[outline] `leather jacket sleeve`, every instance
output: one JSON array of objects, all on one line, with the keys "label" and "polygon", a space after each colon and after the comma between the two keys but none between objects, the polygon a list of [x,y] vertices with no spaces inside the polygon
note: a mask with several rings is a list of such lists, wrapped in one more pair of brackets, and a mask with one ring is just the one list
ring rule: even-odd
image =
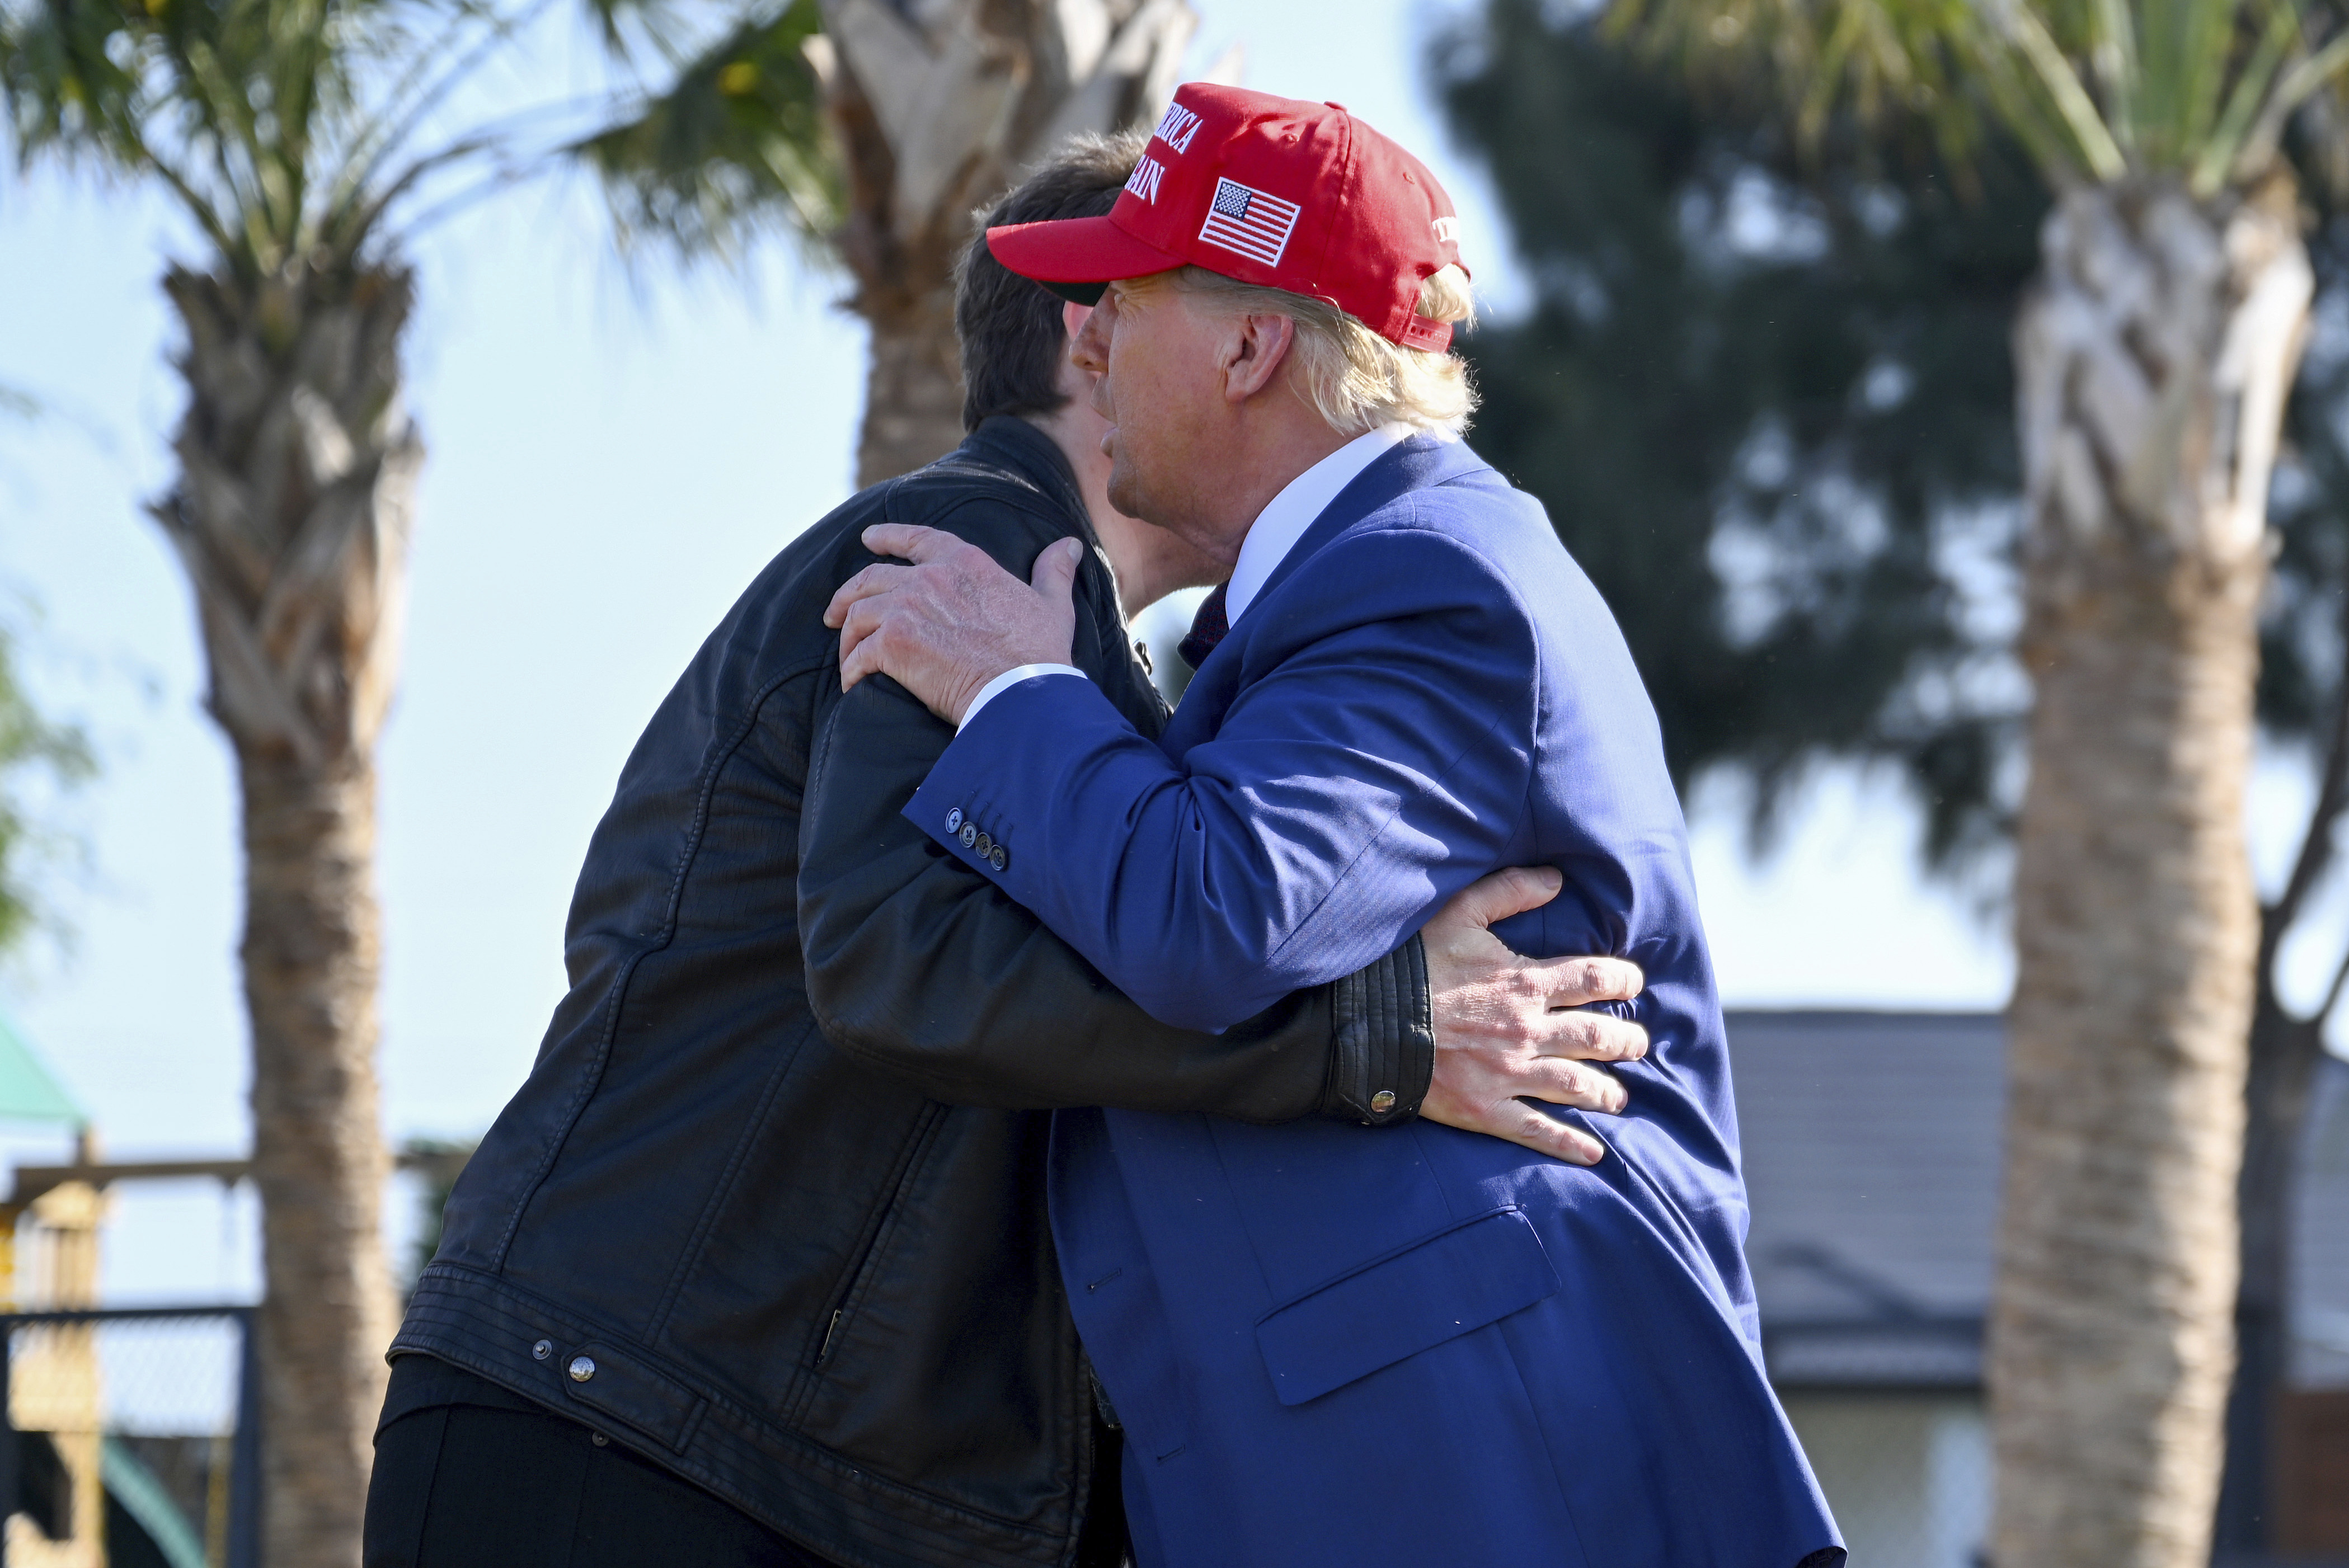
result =
[{"label": "leather jacket sleeve", "polygon": [[[984,878],[946,855],[901,812],[954,733],[893,681],[874,676],[841,697],[816,725],[801,819],[799,913],[811,1006],[827,1037],[841,1049],[946,1101],[1017,1109],[1086,1106],[1211,1113],[1265,1124],[1315,1115],[1386,1126],[1415,1116],[1433,1073],[1433,1048],[1426,965],[1419,937],[1345,980],[1292,995],[1216,1036],[1157,1022],[1107,982],[1085,959]],[[1098,674],[1105,651],[1081,603],[1075,664]]]}]

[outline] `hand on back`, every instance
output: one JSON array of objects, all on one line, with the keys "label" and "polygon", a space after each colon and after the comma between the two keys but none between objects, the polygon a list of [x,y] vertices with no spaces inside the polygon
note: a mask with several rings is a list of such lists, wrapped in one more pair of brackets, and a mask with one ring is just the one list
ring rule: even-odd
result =
[{"label": "hand on back", "polygon": [[1525,1101],[1537,1100],[1610,1114],[1623,1109],[1627,1091],[1603,1063],[1640,1059],[1648,1049],[1643,1027],[1607,1014],[1576,1010],[1599,1003],[1630,1000],[1641,992],[1645,978],[1637,965],[1613,957],[1526,958],[1507,949],[1488,929],[1493,923],[1550,902],[1564,882],[1553,867],[1497,871],[1461,892],[1422,929],[1431,986],[1436,1055],[1433,1078],[1419,1114],[1430,1120],[1500,1138],[1579,1165],[1597,1164],[1606,1151],[1599,1140]]}]

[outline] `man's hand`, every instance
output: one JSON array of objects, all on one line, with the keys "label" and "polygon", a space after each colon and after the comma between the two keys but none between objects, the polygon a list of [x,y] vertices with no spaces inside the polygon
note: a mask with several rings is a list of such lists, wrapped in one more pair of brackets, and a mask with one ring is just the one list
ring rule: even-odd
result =
[{"label": "man's hand", "polygon": [[825,611],[824,624],[840,630],[843,690],[876,673],[892,676],[940,717],[957,725],[978,692],[995,676],[1028,664],[1071,663],[1074,626],[1072,583],[1085,547],[1074,538],[1056,542],[1039,555],[1029,584],[1003,571],[985,552],[947,532],[914,525],[881,524],[865,529],[861,540],[874,553],[907,559],[913,565],[877,563],[863,570],[837,592]]},{"label": "man's hand", "polygon": [[1490,933],[1492,923],[1548,903],[1562,888],[1562,875],[1551,867],[1505,869],[1456,894],[1422,930],[1431,985],[1435,1049],[1433,1078],[1419,1114],[1438,1123],[1495,1136],[1577,1164],[1596,1165],[1606,1151],[1599,1140],[1521,1101],[1526,1098],[1611,1114],[1627,1104],[1627,1093],[1612,1073],[1587,1063],[1637,1060],[1647,1053],[1647,1034],[1640,1026],[1606,1015],[1568,1010],[1594,1003],[1631,999],[1642,990],[1645,977],[1636,965],[1606,956],[1534,960],[1515,954]]}]

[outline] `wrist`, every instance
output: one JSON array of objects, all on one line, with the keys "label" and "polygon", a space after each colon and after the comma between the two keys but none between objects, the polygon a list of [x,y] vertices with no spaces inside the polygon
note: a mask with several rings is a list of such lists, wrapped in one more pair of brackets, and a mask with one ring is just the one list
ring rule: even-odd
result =
[{"label": "wrist", "polygon": [[937,711],[951,718],[958,733],[994,698],[1027,679],[1040,676],[1064,675],[1082,680],[1088,678],[1081,669],[1064,662],[1037,662],[1011,665],[979,683],[968,696],[961,699],[958,714],[952,700],[942,698]]},{"label": "wrist", "polygon": [[947,720],[959,729],[966,721],[978,695],[999,676],[1006,671],[998,671],[991,674],[968,678],[958,684],[956,689],[949,694],[944,705]]}]

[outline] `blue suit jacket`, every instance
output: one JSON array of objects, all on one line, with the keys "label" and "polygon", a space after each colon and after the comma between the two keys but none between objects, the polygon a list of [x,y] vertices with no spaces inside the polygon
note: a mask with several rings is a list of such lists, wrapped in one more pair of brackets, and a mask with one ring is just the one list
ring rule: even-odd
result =
[{"label": "blue suit jacket", "polygon": [[[1054,1231],[1080,1332],[1129,1434],[1126,1494],[1143,1568],[1729,1565],[1772,1568],[1841,1561],[1833,1522],[1762,1371],[1726,1052],[1677,803],[1651,707],[1611,615],[1534,503],[1462,446],[1413,438],[1377,460],[1320,516],[1194,680],[1162,741],[1144,739],[1088,683],[1042,676],[999,694],[951,744],[906,810],[951,852],[998,882],[1148,1010],[1174,1024],[1221,1028],[1296,988],[1340,978],[1399,944],[1457,890],[1500,865],[1551,862],[1566,875],[1560,897],[1498,929],[1531,954],[1619,954],[1645,968],[1650,1057],[1621,1069],[1631,1100],[1624,1116],[1583,1122],[1610,1150],[1589,1170],[1423,1121],[1396,1130],[1108,1111],[1061,1112],[1054,1132]],[[956,812],[1003,847],[999,870],[947,829]]]}]

